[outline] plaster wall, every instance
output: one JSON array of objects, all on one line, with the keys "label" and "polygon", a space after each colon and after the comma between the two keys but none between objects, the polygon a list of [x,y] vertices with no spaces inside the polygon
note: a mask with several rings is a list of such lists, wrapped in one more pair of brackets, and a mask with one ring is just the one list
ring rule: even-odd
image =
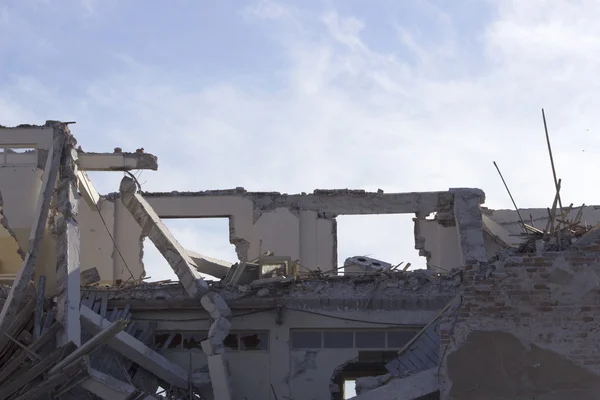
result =
[{"label": "plaster wall", "polygon": [[[80,258],[82,271],[93,268],[97,268],[102,283],[113,284],[115,280],[115,268],[113,260],[113,243],[109,235],[115,235],[115,203],[104,199],[100,200],[98,206],[100,210],[100,214],[96,208],[91,206],[80,198],[78,219],[80,230],[81,239],[80,246]],[[100,216],[104,217],[104,224]]]},{"label": "plaster wall", "polygon": [[[459,268],[463,267],[462,251],[457,228],[456,226],[444,226],[433,220],[424,220],[420,219],[415,222],[419,224],[419,232],[421,237],[425,238],[425,249],[430,255],[428,262],[428,268],[440,270],[440,272],[452,270],[454,268]],[[491,257],[501,251],[504,247],[497,243],[493,237],[486,232],[483,232],[484,243],[487,256]]]},{"label": "plaster wall", "polygon": [[126,281],[131,278],[131,273],[136,280],[144,275],[144,267],[142,259],[143,255],[143,245],[142,230],[131,214],[119,199],[116,199],[113,204],[114,210],[114,238],[119,251],[115,248],[110,252],[114,263],[114,270],[113,274],[115,282],[119,280]]},{"label": "plaster wall", "polygon": [[[356,311],[324,312],[313,313],[291,310],[284,311],[283,324],[277,325],[275,311],[269,310],[249,315],[234,316],[231,331],[238,331],[262,329],[269,331],[269,351],[231,351],[227,353],[232,371],[232,381],[236,393],[241,393],[250,400],[276,400],[270,387],[271,383],[279,399],[286,398],[313,400],[329,400],[331,392],[330,382],[335,369],[358,356],[358,349],[342,349],[292,350],[290,342],[290,329],[358,329],[365,328],[378,329],[397,328],[402,326],[416,328],[426,324],[439,312],[435,310]],[[157,321],[157,331],[207,331],[210,325],[207,316],[202,310],[194,311],[159,312],[134,312],[133,318],[150,318]],[[191,353],[194,370],[206,366],[206,357],[201,350],[175,349],[166,349],[163,354],[170,360],[188,371]]]}]

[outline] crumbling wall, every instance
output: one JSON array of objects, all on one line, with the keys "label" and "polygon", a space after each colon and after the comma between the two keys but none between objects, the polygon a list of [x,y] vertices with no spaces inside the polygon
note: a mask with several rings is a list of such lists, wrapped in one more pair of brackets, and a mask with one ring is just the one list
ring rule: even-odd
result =
[{"label": "crumbling wall", "polygon": [[533,254],[509,254],[492,264],[470,263],[464,269],[463,295],[445,316],[441,331],[442,350],[446,357],[442,365],[440,377],[444,399],[457,399],[464,400],[490,398],[499,399],[533,398],[540,399],[597,399],[600,388],[600,305],[600,239],[582,248],[573,248],[568,251]]}]

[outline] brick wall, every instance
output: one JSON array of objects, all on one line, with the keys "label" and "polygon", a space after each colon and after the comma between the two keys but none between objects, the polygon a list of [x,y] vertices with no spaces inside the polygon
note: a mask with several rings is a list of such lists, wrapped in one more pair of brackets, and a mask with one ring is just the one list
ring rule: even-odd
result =
[{"label": "brick wall", "polygon": [[556,353],[577,365],[600,374],[600,240],[578,249],[574,248],[568,251],[533,254],[506,254],[501,260],[491,264],[472,263],[464,267],[462,296],[444,316],[440,325],[442,352],[448,354],[459,349],[471,332],[475,331],[511,333],[526,346],[533,344]]}]

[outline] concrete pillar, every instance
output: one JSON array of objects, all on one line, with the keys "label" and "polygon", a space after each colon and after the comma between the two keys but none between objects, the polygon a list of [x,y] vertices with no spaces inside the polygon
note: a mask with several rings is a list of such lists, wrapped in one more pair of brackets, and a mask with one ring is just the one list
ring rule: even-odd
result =
[{"label": "concrete pillar", "polygon": [[75,148],[75,139],[69,134],[66,139],[59,170],[59,178],[57,194],[57,213],[55,221],[55,229],[57,249],[56,269],[57,291],[57,320],[62,323],[63,329],[58,336],[58,345],[64,345],[69,342],[81,346],[81,329],[79,316],[80,290],[80,232],[78,224],[78,218],[79,200],[77,174],[77,152]]},{"label": "concrete pillar", "polygon": [[487,256],[484,241],[482,216],[480,206],[485,200],[485,194],[479,189],[460,188],[458,189],[449,189],[454,196],[454,211],[461,249],[463,265],[472,265],[478,263],[487,263]]}]

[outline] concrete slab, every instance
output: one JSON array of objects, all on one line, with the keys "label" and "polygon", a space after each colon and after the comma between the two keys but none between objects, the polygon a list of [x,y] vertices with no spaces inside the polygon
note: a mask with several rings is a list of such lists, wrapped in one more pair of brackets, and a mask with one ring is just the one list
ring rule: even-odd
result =
[{"label": "concrete slab", "polygon": [[[136,363],[159,378],[179,388],[188,389],[188,373],[180,367],[170,362],[166,358],[152,350],[137,339],[125,332],[120,332],[108,341],[108,346],[119,352],[125,357]],[[112,325],[110,322],[91,310],[85,306],[81,306],[80,313],[82,326],[91,333],[96,334]]]},{"label": "concrete slab", "polygon": [[158,170],[157,156],[146,153],[93,153],[79,152],[79,169],[89,171],[125,171],[142,169],[153,170]]},{"label": "concrete slab", "polygon": [[200,254],[191,250],[187,249],[186,250],[187,253],[194,262],[199,272],[221,279],[225,278],[231,267],[232,263],[206,256]]}]

